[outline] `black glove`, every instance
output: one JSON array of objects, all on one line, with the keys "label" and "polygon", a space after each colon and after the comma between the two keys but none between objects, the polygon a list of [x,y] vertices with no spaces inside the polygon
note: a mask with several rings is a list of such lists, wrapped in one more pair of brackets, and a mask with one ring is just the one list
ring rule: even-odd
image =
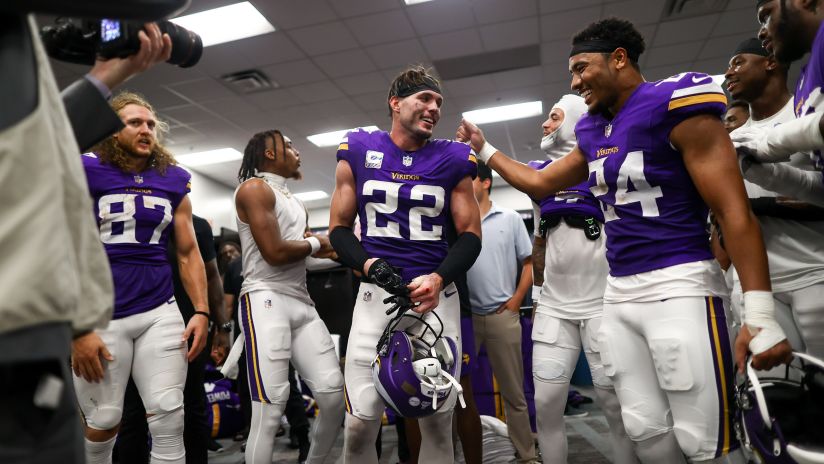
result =
[{"label": "black glove", "polygon": [[391,266],[388,262],[383,259],[377,259],[370,267],[368,273],[369,280],[393,295],[402,296],[406,297],[409,293],[408,289],[400,274],[400,269]]},{"label": "black glove", "polygon": [[389,315],[395,312],[402,313],[409,309],[413,308],[415,305],[408,296],[397,295],[393,295],[384,299],[383,302],[385,304],[389,304],[392,306],[386,310],[386,314]]}]

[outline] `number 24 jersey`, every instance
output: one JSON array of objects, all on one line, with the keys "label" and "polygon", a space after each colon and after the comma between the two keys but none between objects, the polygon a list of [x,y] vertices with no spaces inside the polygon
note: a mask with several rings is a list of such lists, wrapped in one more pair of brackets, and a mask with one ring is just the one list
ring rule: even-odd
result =
[{"label": "number 24 jersey", "polygon": [[177,166],[169,166],[164,176],[153,168],[137,174],[122,171],[115,166],[104,163],[95,155],[90,153],[82,157],[90,192],[93,198],[95,214],[100,231],[100,236],[110,262],[115,290],[114,318],[116,319],[150,310],[172,298],[174,293],[171,268],[166,253],[174,212],[179,204],[190,190],[190,174],[184,169]]},{"label": "number 24 jersey", "polygon": [[466,176],[475,177],[477,173],[477,162],[469,146],[461,143],[438,139],[432,140],[415,152],[405,152],[396,146],[387,132],[356,130],[348,133],[338,148],[336,159],[348,161],[356,182],[357,208],[361,229],[361,242],[369,256],[382,258],[402,269],[402,277],[407,280],[435,271],[447,254],[446,227],[451,218],[450,202],[452,190]]},{"label": "number 24 jersey", "polygon": [[684,73],[656,82],[646,82],[639,85],[616,115],[610,120],[599,114],[588,114],[575,125],[578,145],[586,158],[590,170],[589,184],[591,191],[603,204],[607,242],[607,257],[612,276],[626,276],[691,262],[712,259],[705,227],[709,210],[699,194],[686,168],[681,154],[670,144],[669,135],[673,128],[689,118],[703,114],[721,117],[726,109],[726,98],[719,85],[714,83],[711,76],[699,73]]}]

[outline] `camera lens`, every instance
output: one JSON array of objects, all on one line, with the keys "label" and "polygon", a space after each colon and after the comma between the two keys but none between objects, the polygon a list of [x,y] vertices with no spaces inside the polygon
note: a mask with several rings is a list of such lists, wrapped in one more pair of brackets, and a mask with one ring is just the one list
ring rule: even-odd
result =
[{"label": "camera lens", "polygon": [[193,66],[198,63],[202,55],[203,47],[201,37],[197,34],[178,25],[168,21],[161,21],[157,23],[162,33],[166,33],[170,36],[172,44],[172,51],[171,56],[167,62],[185,68]]}]

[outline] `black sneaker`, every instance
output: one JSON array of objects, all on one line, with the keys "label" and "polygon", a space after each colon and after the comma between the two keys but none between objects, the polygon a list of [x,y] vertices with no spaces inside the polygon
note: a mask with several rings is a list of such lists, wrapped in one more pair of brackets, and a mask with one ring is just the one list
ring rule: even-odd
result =
[{"label": "black sneaker", "polygon": [[567,404],[564,411],[564,418],[571,418],[584,417],[588,416],[588,412],[579,409],[571,405]]}]

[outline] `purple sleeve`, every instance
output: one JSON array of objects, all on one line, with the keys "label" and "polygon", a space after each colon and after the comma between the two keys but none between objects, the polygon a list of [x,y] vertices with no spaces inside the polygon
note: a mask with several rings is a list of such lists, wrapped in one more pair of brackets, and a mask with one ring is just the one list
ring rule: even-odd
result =
[{"label": "purple sleeve", "polygon": [[344,136],[339,145],[337,150],[336,157],[337,161],[345,160],[353,167],[353,159],[356,148],[359,144],[356,133],[355,131],[350,131]]},{"label": "purple sleeve", "polygon": [[460,142],[452,142],[451,145],[454,151],[457,163],[456,162],[457,179],[456,184],[466,176],[470,176],[470,178],[474,180],[477,175],[477,160],[476,155],[468,145]]},{"label": "purple sleeve", "polygon": [[173,207],[175,210],[186,195],[191,192],[191,174],[185,169],[178,166],[173,166],[174,170],[167,173],[171,181],[175,182],[175,187],[172,195]]},{"label": "purple sleeve", "polygon": [[660,99],[660,111],[664,112],[661,129],[668,134],[675,126],[688,119],[698,115],[707,114],[722,118],[726,109],[727,101],[726,96],[720,86],[714,82],[712,76],[701,73],[684,73],[664,80],[655,84],[656,88],[660,90],[655,97]]}]

